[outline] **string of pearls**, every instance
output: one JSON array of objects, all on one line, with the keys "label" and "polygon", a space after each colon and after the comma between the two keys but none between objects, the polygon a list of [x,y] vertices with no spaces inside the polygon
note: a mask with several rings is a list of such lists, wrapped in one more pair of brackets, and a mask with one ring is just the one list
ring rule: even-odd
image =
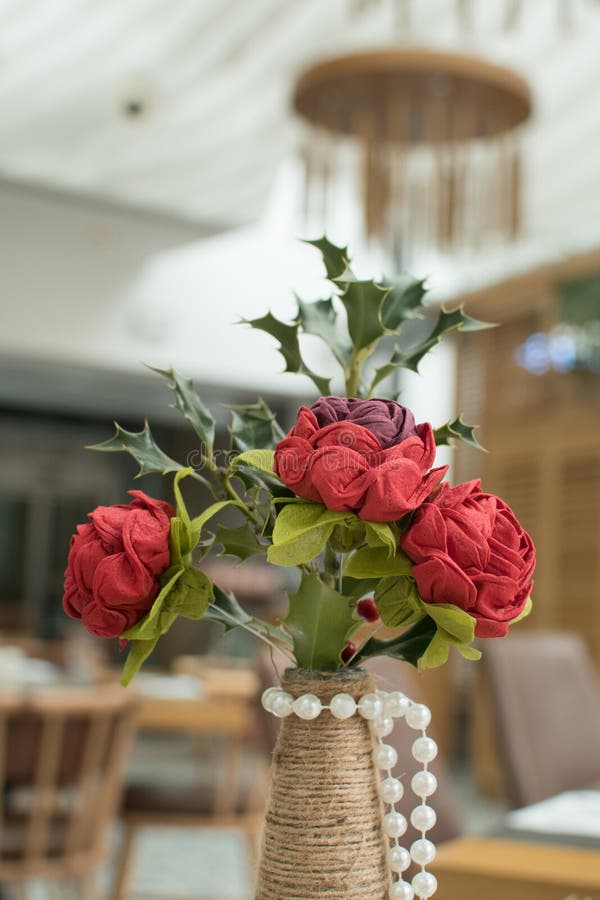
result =
[{"label": "string of pearls", "polygon": [[[436,742],[428,736],[426,730],[431,720],[431,713],[427,706],[412,701],[402,693],[381,691],[365,694],[357,702],[350,694],[338,693],[325,706],[315,694],[305,694],[295,699],[279,687],[270,687],[262,695],[262,706],[278,718],[285,718],[293,714],[304,720],[314,720],[326,709],[338,720],[346,720],[357,714],[368,720],[374,740],[373,762],[381,774],[380,793],[383,808],[382,823],[384,832],[390,840],[388,859],[392,882],[389,894],[390,900],[427,900],[437,891],[437,879],[425,867],[435,859],[436,847],[427,837],[427,833],[436,823],[436,813],[427,801],[437,788],[437,779],[427,768],[437,755],[438,750]],[[411,790],[421,800],[411,813],[410,822],[421,835],[408,850],[399,841],[409,828],[406,818],[395,807],[403,797],[405,788],[401,781],[393,776],[392,770],[398,761],[398,754],[394,747],[383,740],[393,732],[394,720],[403,718],[410,728],[421,733],[412,743],[412,756],[422,766],[411,780]],[[403,874],[413,862],[422,868],[409,882],[404,880]]]}]

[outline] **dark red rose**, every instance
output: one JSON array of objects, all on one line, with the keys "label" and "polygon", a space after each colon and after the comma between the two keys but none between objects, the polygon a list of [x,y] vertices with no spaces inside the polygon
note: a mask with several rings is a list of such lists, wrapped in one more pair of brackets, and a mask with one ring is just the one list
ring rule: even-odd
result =
[{"label": "dark red rose", "polygon": [[418,507],[425,500],[447,471],[447,466],[430,470],[435,458],[436,448],[432,427],[427,423],[416,426],[415,432],[394,445],[384,449],[379,439],[370,429],[351,421],[337,421],[322,427],[313,411],[303,407],[299,412],[296,424],[275,449],[275,470],[286,485],[300,497],[323,504],[333,510],[355,512],[360,518],[370,521],[394,521]]},{"label": "dark red rose", "polygon": [[169,503],[156,500],[139,491],[129,491],[135,499],[127,505],[101,506],[89,514],[90,523],[77,526],[77,534],[72,536],[67,568],[65,574],[65,588],[63,606],[68,615],[81,620],[89,632],[102,637],[115,637],[120,635],[142,618],[150,608],[160,590],[160,577],[170,564],[170,520],[176,513]]},{"label": "dark red rose", "polygon": [[393,446],[406,438],[417,434],[414,416],[409,409],[391,400],[383,399],[364,399],[330,396],[322,397],[310,407],[321,428],[338,421],[352,422],[368,429],[377,437],[383,449]]},{"label": "dark red rose", "polygon": [[476,618],[476,635],[480,637],[498,637],[507,633],[510,622],[522,612],[532,589],[532,577],[535,566],[535,549],[530,536],[521,526],[509,506],[498,497],[481,491],[480,481],[476,480],[453,487],[443,485],[437,495],[418,509],[410,527],[401,537],[400,546],[414,564],[413,573],[421,598],[428,603],[448,603],[458,606]]}]

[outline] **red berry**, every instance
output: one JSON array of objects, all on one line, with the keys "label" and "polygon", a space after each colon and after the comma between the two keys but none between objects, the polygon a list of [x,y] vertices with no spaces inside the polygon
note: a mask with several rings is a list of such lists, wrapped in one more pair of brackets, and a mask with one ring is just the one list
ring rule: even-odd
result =
[{"label": "red berry", "polygon": [[357,610],[359,615],[368,622],[376,622],[379,618],[379,614],[373,598],[364,598],[359,601],[357,605]]},{"label": "red berry", "polygon": [[345,646],[341,653],[341,658],[344,663],[348,663],[353,657],[356,653],[356,647],[354,643],[350,641],[346,641]]}]

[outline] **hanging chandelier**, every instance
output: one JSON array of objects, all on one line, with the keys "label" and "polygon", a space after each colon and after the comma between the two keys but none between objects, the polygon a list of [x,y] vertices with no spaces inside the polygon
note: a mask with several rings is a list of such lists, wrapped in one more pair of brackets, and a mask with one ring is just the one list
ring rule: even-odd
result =
[{"label": "hanging chandelier", "polygon": [[331,229],[332,217],[348,207],[346,194],[354,194],[354,205],[360,209],[362,236],[380,247],[389,266],[405,267],[419,256],[479,248],[491,240],[516,238],[520,227],[520,177],[519,128],[531,115],[530,91],[525,81],[509,70],[470,56],[414,48],[377,50],[347,54],[310,66],[298,79],[294,99],[295,110],[310,124],[305,149],[307,219]]}]

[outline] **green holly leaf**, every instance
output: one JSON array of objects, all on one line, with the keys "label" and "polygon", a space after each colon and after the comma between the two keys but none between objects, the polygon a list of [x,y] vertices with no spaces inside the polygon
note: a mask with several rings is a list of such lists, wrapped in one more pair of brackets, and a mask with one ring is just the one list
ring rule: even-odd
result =
[{"label": "green holly leaf", "polygon": [[476,426],[469,425],[462,421],[462,416],[459,417],[434,430],[435,441],[437,446],[448,445],[457,441],[461,441],[477,449],[485,451],[485,449],[478,441],[475,435]]},{"label": "green holly leaf", "polygon": [[274,471],[274,450],[270,449],[256,449],[249,450],[237,456],[233,461],[232,466],[236,467],[242,464],[247,464],[258,470],[275,478],[277,477]]},{"label": "green holly leaf", "polygon": [[391,290],[373,281],[345,280],[346,275],[337,280],[343,285],[344,289],[340,299],[346,309],[348,329],[355,352],[368,348],[384,336],[387,332],[382,320],[382,311],[383,303]]},{"label": "green holly leaf", "polygon": [[197,435],[206,446],[206,456],[211,456],[215,433],[215,421],[210,411],[203,403],[193,384],[192,379],[184,377],[173,368],[164,369],[148,367],[153,371],[165,377],[169,382],[169,386],[175,397],[175,403],[171,405],[178,410],[189,421]]},{"label": "green holly leaf", "polygon": [[297,320],[303,332],[321,338],[327,345],[341,366],[346,368],[352,353],[352,347],[340,332],[338,316],[332,299],[320,300],[312,302],[306,302],[297,297],[298,307],[298,315]]},{"label": "green holly leaf", "polygon": [[309,240],[303,241],[317,248],[321,253],[327,273],[327,278],[333,281],[340,276],[347,268],[350,260],[347,247],[338,247],[327,239],[324,235],[321,239]]},{"label": "green holly leaf", "polygon": [[158,446],[146,420],[143,430],[139,432],[130,432],[123,428],[115,422],[115,436],[102,443],[89,446],[88,449],[104,452],[118,452],[123,451],[129,453],[136,461],[140,467],[136,477],[151,473],[158,473],[165,474],[182,470],[183,466],[166,455]]},{"label": "green holly leaf", "polygon": [[418,367],[423,357],[449,334],[456,331],[475,331],[495,327],[492,323],[483,322],[467,316],[464,312],[461,305],[453,310],[449,311],[442,308],[439,313],[437,322],[428,336],[410,349],[406,351],[396,347],[388,363],[376,370],[370,388],[370,394],[372,394],[376,386],[399,368],[405,368],[418,373]]},{"label": "green holly leaf", "polygon": [[284,371],[296,374],[303,374],[310,378],[322,395],[330,394],[330,380],[320,376],[311,371],[302,358],[299,342],[299,323],[287,324],[277,319],[270,311],[265,316],[252,320],[242,320],[253,328],[267,333],[274,337],[279,343],[278,349],[284,358],[286,365]]},{"label": "green holly leaf", "polygon": [[304,574],[297,592],[289,596],[289,612],[285,619],[286,626],[292,636],[294,653],[299,667],[316,670],[329,670],[338,668],[342,651],[347,633],[355,624],[353,618],[354,600],[341,595],[311,574]]},{"label": "green holly leaf", "polygon": [[237,528],[229,528],[219,524],[217,528],[215,544],[222,546],[219,555],[233,556],[242,561],[258,554],[262,554],[266,553],[266,549],[258,540],[253,528],[248,522]]},{"label": "green holly leaf", "polygon": [[383,281],[382,286],[389,288],[389,292],[385,298],[382,306],[381,315],[383,324],[387,330],[397,332],[405,320],[422,317],[423,299],[426,294],[425,281],[406,278],[396,282]]},{"label": "green holly leaf", "polygon": [[215,585],[213,598],[204,617],[223,626],[226,633],[237,627],[245,628],[270,640],[283,649],[289,649],[291,645],[291,638],[282,628],[272,625],[245,612],[238,602],[233,593],[223,591]]},{"label": "green holly leaf", "polygon": [[356,663],[368,658],[385,655],[407,662],[417,667],[419,660],[423,655],[431,642],[436,631],[436,624],[430,617],[425,617],[401,634],[399,637],[384,641],[372,638],[365,643],[355,658]]},{"label": "green holly leaf", "polygon": [[276,421],[276,415],[263,400],[259,399],[256,403],[232,405],[227,406],[233,416],[229,429],[231,437],[231,448],[242,453],[260,448],[271,449],[286,436]]},{"label": "green holly leaf", "polygon": [[396,554],[390,557],[389,553],[383,548],[366,547],[359,549],[346,560],[344,567],[344,575],[357,579],[384,578],[392,576],[412,576],[412,565],[409,559],[396,547]]},{"label": "green holly leaf", "polygon": [[388,627],[396,628],[408,625],[420,620],[425,616],[414,579],[406,576],[384,578],[379,584],[375,592],[374,599],[382,621]]}]

